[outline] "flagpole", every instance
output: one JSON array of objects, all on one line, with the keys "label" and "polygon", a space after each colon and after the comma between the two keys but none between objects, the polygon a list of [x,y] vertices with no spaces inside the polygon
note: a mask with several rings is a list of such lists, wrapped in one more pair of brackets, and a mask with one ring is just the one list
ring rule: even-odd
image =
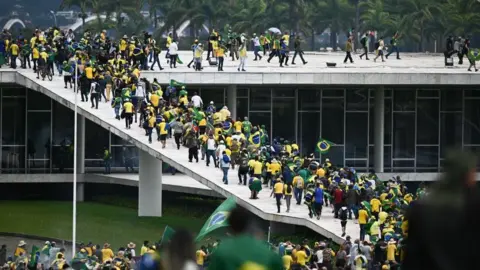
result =
[{"label": "flagpole", "polygon": [[271,225],[270,227],[269,225],[268,230],[267,242],[270,243],[271,229]]},{"label": "flagpole", "polygon": [[77,211],[76,207],[77,195],[77,142],[77,103],[77,97],[79,89],[78,88],[78,64],[75,60],[75,87],[74,110],[74,150],[73,179],[73,210],[72,217],[73,215],[72,224],[72,259],[74,258],[76,249],[76,219]]}]

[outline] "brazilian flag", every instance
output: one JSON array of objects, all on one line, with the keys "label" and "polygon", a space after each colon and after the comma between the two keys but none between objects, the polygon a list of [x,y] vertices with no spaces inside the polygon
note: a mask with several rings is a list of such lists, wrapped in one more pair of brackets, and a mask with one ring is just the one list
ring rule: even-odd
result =
[{"label": "brazilian flag", "polygon": [[256,147],[260,147],[261,141],[261,135],[259,131],[255,132],[255,133],[250,135],[249,142]]},{"label": "brazilian flag", "polygon": [[475,49],[471,48],[468,52],[468,56],[467,56],[469,60],[474,61],[480,61],[480,54],[479,49]]},{"label": "brazilian flag", "polygon": [[361,203],[363,207],[364,205],[365,209],[370,216],[371,214],[371,207],[370,203],[366,202],[368,201],[365,201],[361,202]]},{"label": "brazilian flag", "polygon": [[180,87],[185,86],[185,84],[183,83],[172,79],[170,82],[170,86],[173,87],[177,88]]},{"label": "brazilian flag", "polygon": [[324,154],[328,153],[331,147],[331,146],[335,145],[335,144],[329,141],[322,138],[320,138],[316,145],[316,149],[315,150],[317,153]]}]

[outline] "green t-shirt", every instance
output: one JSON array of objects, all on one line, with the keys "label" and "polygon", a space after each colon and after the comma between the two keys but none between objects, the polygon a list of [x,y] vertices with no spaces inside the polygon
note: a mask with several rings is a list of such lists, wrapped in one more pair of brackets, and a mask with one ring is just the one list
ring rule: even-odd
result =
[{"label": "green t-shirt", "polygon": [[209,270],[283,270],[283,266],[281,258],[279,255],[273,252],[262,242],[248,235],[241,235],[223,241],[210,259]]}]

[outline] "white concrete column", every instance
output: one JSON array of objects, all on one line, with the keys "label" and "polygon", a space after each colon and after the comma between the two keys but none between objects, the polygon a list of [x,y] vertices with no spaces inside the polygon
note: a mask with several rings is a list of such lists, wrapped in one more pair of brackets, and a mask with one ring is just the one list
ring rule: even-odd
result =
[{"label": "white concrete column", "polygon": [[84,200],[84,183],[78,183],[77,181],[77,198],[76,196],[77,202],[83,202]]},{"label": "white concrete column", "polygon": [[375,99],[374,122],[374,168],[376,173],[384,173],[384,136],[385,122],[384,124],[385,107],[384,86],[379,86],[375,91],[375,96],[374,101]]},{"label": "white concrete column", "polygon": [[79,114],[77,116],[77,135],[76,133],[77,139],[77,143],[78,145],[76,155],[77,153],[77,174],[84,174],[85,172],[85,117]]},{"label": "white concrete column", "polygon": [[233,120],[237,120],[237,85],[229,85],[227,88],[227,106],[229,110],[231,113],[231,117]]},{"label": "white concrete column", "polygon": [[139,150],[139,189],[138,214],[139,216],[158,217],[162,217],[162,161],[154,157],[148,153],[142,150]]}]

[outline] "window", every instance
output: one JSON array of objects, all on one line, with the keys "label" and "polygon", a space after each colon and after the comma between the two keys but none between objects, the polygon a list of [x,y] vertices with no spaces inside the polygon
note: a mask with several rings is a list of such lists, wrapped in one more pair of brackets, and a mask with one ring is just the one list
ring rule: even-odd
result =
[{"label": "window", "polygon": [[71,141],[72,145],[68,144],[57,146],[53,146],[52,149],[52,173],[65,173],[72,172],[73,170],[73,157],[74,153],[73,148],[73,141]]},{"label": "window", "polygon": [[347,89],[346,92],[346,107],[347,111],[368,111],[368,89]]},{"label": "window", "polygon": [[86,119],[85,128],[85,159],[103,159],[103,152],[105,147],[109,148],[109,138],[110,134],[109,131],[103,128],[90,120]]},{"label": "window", "polygon": [[346,113],[346,117],[345,150],[345,158],[367,158],[368,136],[368,113],[351,113]]},{"label": "window", "polygon": [[444,89],[440,90],[441,110],[442,111],[462,111],[462,90],[453,88],[454,89]]},{"label": "window", "polygon": [[28,110],[51,110],[51,99],[47,96],[39,92],[32,90],[28,89],[28,94],[27,98],[28,102]]},{"label": "window", "polygon": [[441,157],[445,157],[445,154],[448,149],[457,146],[461,147],[462,141],[462,113],[441,113],[440,124],[440,137]]},{"label": "window", "polygon": [[23,146],[12,147],[6,146],[8,147],[2,147],[2,163],[1,165],[3,174],[4,173],[24,173],[25,171],[25,147]]},{"label": "window", "polygon": [[253,111],[270,111],[271,109],[271,89],[269,88],[254,88],[250,90],[250,110]]},{"label": "window", "polygon": [[480,89],[464,89],[465,93],[465,97],[480,97]]},{"label": "window", "polygon": [[332,165],[344,167],[344,148],[343,146],[335,145],[336,146],[331,146],[329,152],[325,154],[321,155],[321,158],[322,162],[327,158],[329,158],[332,164]]},{"label": "window", "polygon": [[272,134],[281,138],[291,141],[295,140],[295,99],[275,98],[273,104],[273,129]]},{"label": "window", "polygon": [[344,95],[345,89],[322,89],[322,96],[325,97],[344,97]]},{"label": "window", "polygon": [[393,110],[396,111],[414,111],[415,109],[415,90],[411,89],[395,89],[394,92],[394,105]]},{"label": "window", "polygon": [[414,166],[415,161],[413,160],[393,160],[393,166],[392,171],[395,172],[414,172],[415,168]]},{"label": "window", "polygon": [[358,160],[352,159],[350,160],[345,160],[345,166],[348,167],[354,168],[357,171],[367,171],[367,160]]},{"label": "window", "polygon": [[[260,125],[265,125],[265,127],[269,136],[270,140],[272,140],[271,134],[272,136],[271,127],[271,113],[269,112],[250,112],[249,120],[250,119],[251,119],[252,125],[257,125],[262,126]],[[274,133],[273,134],[274,136],[278,136]]]},{"label": "window", "polygon": [[219,88],[212,87],[208,88],[202,88],[201,91],[201,95],[203,102],[207,107],[210,102],[212,100],[219,111],[225,104],[225,97],[226,99],[224,88]]},{"label": "window", "polygon": [[134,146],[129,146],[125,147],[125,153],[122,146],[114,146],[116,147],[112,147],[112,167],[116,167],[125,168],[125,161],[130,162],[132,163],[130,163],[134,168],[138,168],[138,149]]},{"label": "window", "polygon": [[[387,172],[391,170],[392,161],[391,156],[392,153],[391,152],[392,147],[390,146],[384,146],[384,171]],[[369,156],[368,160],[369,166],[370,169],[374,169],[375,156],[374,151],[374,146],[369,146]]]},{"label": "window", "polygon": [[25,98],[6,98],[4,97],[2,101],[2,145],[25,145],[25,128],[26,121],[25,117],[26,109]]},{"label": "window", "polygon": [[24,86],[22,86],[15,84],[2,84],[1,90],[4,97],[9,96],[9,97],[14,96],[20,96],[25,97],[26,89]]},{"label": "window", "polygon": [[[114,146],[132,145],[132,143],[127,141],[116,135],[114,133],[110,133],[111,135],[111,145]],[[154,130],[153,132],[156,134]]]},{"label": "window", "polygon": [[322,125],[321,134],[322,138],[330,141],[336,144],[344,144],[344,99],[322,99]]},{"label": "window", "polygon": [[299,110],[312,111],[316,111],[320,110],[320,98],[321,100],[320,90],[310,89],[299,89],[298,92],[298,108]]},{"label": "window", "polygon": [[28,159],[50,159],[51,135],[51,112],[28,112],[27,127],[27,149]]},{"label": "window", "polygon": [[248,91],[250,91],[246,88],[237,88],[237,97],[247,97],[248,99]]},{"label": "window", "polygon": [[300,112],[298,116],[298,137],[300,150],[302,154],[314,153],[316,145],[318,141],[320,133],[320,113],[316,112]]},{"label": "window", "polygon": [[438,98],[439,96],[440,91],[437,89],[418,89],[417,92],[417,96],[419,97],[434,98]]},{"label": "window", "polygon": [[393,151],[394,149],[393,156],[395,158],[415,158],[415,113],[394,113],[393,115],[394,119],[393,124]]},{"label": "window", "polygon": [[438,99],[417,99],[417,144],[438,144],[439,124],[439,104]]},{"label": "window", "polygon": [[[237,118],[241,118],[243,122],[243,120],[245,116],[248,116],[248,98],[237,98],[236,103],[237,101],[237,108],[236,112]],[[238,119],[234,119],[232,120],[236,120]]]},{"label": "window", "polygon": [[436,146],[417,146],[416,159],[416,167],[420,170],[424,171],[428,171],[429,168],[430,170],[431,171],[438,171],[438,159],[439,161],[438,147]]},{"label": "window", "polygon": [[67,140],[73,142],[74,138],[74,115],[73,111],[57,102],[53,102],[53,131],[52,129],[53,135],[53,145],[60,145],[63,140]]},{"label": "window", "polygon": [[273,91],[273,96],[276,97],[295,97],[295,89],[293,88],[274,88]]},{"label": "window", "polygon": [[473,99],[467,100],[466,98],[465,102],[464,115],[465,119],[464,128],[464,144],[480,144],[480,99]]}]

